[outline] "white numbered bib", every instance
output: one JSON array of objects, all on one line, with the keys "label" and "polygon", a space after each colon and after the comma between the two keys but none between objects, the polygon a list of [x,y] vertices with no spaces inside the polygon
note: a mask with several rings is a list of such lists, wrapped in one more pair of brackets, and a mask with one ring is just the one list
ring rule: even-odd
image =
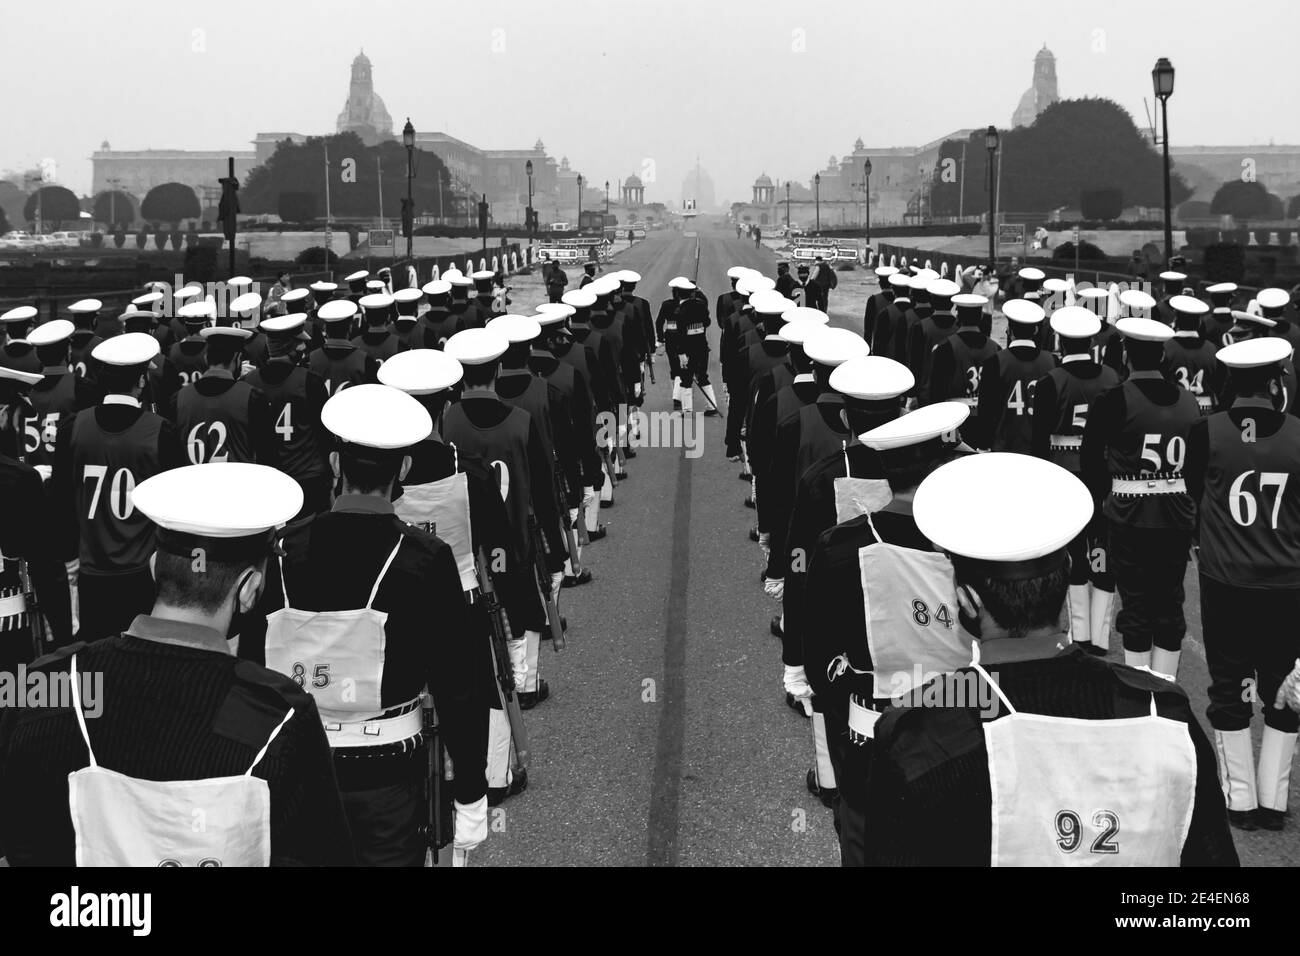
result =
[{"label": "white numbered bib", "polygon": [[281,579],[286,606],[268,615],[265,648],[265,666],[292,678],[315,698],[322,720],[325,724],[362,719],[382,713],[381,692],[385,658],[387,613],[375,610],[372,606],[384,578],[400,549],[403,538],[399,537],[373,587],[365,608],[316,612],[294,609],[289,602],[281,558]]},{"label": "white numbered bib", "polygon": [[477,586],[472,538],[467,476],[463,473],[456,473],[443,479],[419,485],[404,486],[402,496],[394,504],[396,515],[406,522],[424,527],[432,526],[433,533],[450,546],[455,558],[463,590],[469,591]]},{"label": "white numbered bib", "polygon": [[886,479],[862,479],[849,476],[834,478],[834,492],[837,523],[841,523],[866,514],[870,514],[882,509],[892,501],[892,492]]},{"label": "white numbered bib", "polygon": [[955,670],[968,664],[970,637],[959,624],[955,577],[950,559],[942,553],[921,551],[877,542],[858,550],[868,643],[873,669],[873,691],[875,698],[897,698],[935,677]]},{"label": "white numbered bib", "polygon": [[269,867],[271,850],[269,784],[251,775],[280,731],[295,713],[292,707],[273,731],[244,775],[195,780],[163,781],[136,779],[98,765],[91,746],[80,700],[75,654],[70,669],[73,704],[80,729],[89,753],[89,766],[69,774],[69,806],[74,830],[77,867],[177,867]]},{"label": "white numbered bib", "polygon": [[987,750],[991,793],[991,866],[1178,866],[1191,821],[1196,777],[1196,755],[1186,724],[1158,716],[1153,696],[1150,716],[1107,720],[1066,718],[1017,712],[978,662],[978,644],[972,664],[993,687],[1010,714],[983,724]]}]

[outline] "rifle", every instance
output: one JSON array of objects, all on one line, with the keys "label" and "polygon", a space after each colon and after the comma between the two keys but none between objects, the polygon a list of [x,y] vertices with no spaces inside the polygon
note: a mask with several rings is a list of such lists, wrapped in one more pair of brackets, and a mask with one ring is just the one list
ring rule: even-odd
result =
[{"label": "rifle", "polygon": [[530,748],[515,689],[513,666],[510,660],[508,642],[512,636],[509,620],[495,592],[485,556],[481,548],[475,561],[481,599],[490,622],[494,666],[514,744],[516,773],[527,768],[527,760]]},{"label": "rifle", "polygon": [[438,865],[440,849],[451,842],[453,833],[453,802],[447,799],[443,786],[444,780],[448,778],[445,751],[431,694],[426,691],[421,696],[422,718],[422,733],[426,746],[428,765],[426,784],[426,822],[421,827],[421,835],[431,850],[434,866]]},{"label": "rifle", "polygon": [[555,469],[556,496],[562,528],[565,532],[567,545],[571,563],[575,577],[581,575],[583,569],[580,563],[577,538],[574,523],[569,517],[566,492],[568,488],[568,483],[562,469],[557,462]]},{"label": "rifle", "polygon": [[529,523],[534,545],[534,563],[539,589],[545,603],[553,647],[556,653],[564,648],[565,640],[558,605],[552,592],[551,583],[551,576],[546,566],[545,556],[549,554],[544,535],[534,515],[529,517]]},{"label": "rifle", "polygon": [[17,558],[20,589],[23,597],[34,654],[33,661],[42,657],[47,653],[47,639],[42,616],[34,587],[31,581],[27,560],[23,558]]}]

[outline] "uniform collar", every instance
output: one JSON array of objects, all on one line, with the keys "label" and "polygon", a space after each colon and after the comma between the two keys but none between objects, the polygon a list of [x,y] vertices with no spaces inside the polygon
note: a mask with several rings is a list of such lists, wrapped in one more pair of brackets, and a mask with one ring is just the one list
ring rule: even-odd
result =
[{"label": "uniform collar", "polygon": [[143,407],[140,400],[132,396],[123,394],[108,394],[103,397],[101,404],[106,406],[111,405],[121,405],[133,407],[138,409]]},{"label": "uniform collar", "polygon": [[342,494],[335,501],[330,512],[339,512],[386,515],[394,514],[394,509],[391,502],[375,495],[361,494]]},{"label": "uniform collar", "polygon": [[1068,354],[1061,357],[1061,364],[1064,365],[1074,362],[1087,361],[1091,361],[1092,356],[1088,353],[1077,353],[1073,354]]},{"label": "uniform collar", "polygon": [[981,665],[987,666],[1002,663],[1049,659],[1058,655],[1070,647],[1070,640],[1067,634],[1063,632],[1055,635],[1021,638],[1000,638],[980,642]]},{"label": "uniform collar", "polygon": [[201,377],[209,379],[221,379],[234,381],[234,377],[229,369],[222,367],[214,367],[206,370]]},{"label": "uniform collar", "polygon": [[1032,340],[1020,339],[1015,339],[1009,343],[1008,348],[1013,348],[1019,346],[1034,348],[1038,347],[1037,342]]},{"label": "uniform collar", "polygon": [[56,365],[54,366],[47,366],[42,369],[42,375],[49,377],[54,377],[69,373],[70,369],[67,365]]},{"label": "uniform collar", "polygon": [[226,638],[213,628],[188,622],[174,621],[142,614],[137,616],[125,633],[130,636],[154,643],[192,648],[227,655],[231,655],[231,647]]}]

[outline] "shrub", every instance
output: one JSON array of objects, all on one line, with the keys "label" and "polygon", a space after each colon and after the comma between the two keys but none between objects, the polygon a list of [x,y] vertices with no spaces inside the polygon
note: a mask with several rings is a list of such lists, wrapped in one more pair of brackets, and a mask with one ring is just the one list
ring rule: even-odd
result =
[{"label": "shrub", "polygon": [[1292,238],[1292,230],[1288,229],[1282,229],[1277,231],[1277,237],[1278,245],[1283,246],[1289,246]]},{"label": "shrub", "polygon": [[146,245],[149,233],[147,228],[142,228],[136,235],[136,244],[138,249],[144,249],[145,245]]},{"label": "shrub", "polygon": [[99,248],[102,247],[104,239],[104,234],[99,232],[95,232],[90,234],[89,238],[91,246],[95,248]]},{"label": "shrub", "polygon": [[160,250],[165,249],[168,238],[168,232],[161,230],[156,232],[154,237],[155,247]]},{"label": "shrub", "polygon": [[1272,231],[1264,229],[1258,229],[1253,232],[1256,243],[1263,246],[1268,245]]},{"label": "shrub", "polygon": [[338,255],[331,250],[326,250],[325,246],[312,246],[301,251],[295,258],[295,262],[300,265],[320,265],[324,264],[335,265],[340,261]]},{"label": "shrub", "polygon": [[170,236],[173,250],[179,251],[181,249],[183,238],[182,232],[178,229],[173,229]]},{"label": "shrub", "polygon": [[124,246],[126,238],[125,230],[119,228],[114,231],[113,238],[115,247],[120,248]]},{"label": "shrub", "polygon": [[[1107,254],[1093,243],[1083,240],[1079,244],[1079,252],[1078,257],[1080,261],[1104,261],[1109,258]],[[1056,247],[1053,253],[1053,260],[1066,260],[1073,261],[1075,257],[1075,250],[1073,242],[1068,241]]]}]

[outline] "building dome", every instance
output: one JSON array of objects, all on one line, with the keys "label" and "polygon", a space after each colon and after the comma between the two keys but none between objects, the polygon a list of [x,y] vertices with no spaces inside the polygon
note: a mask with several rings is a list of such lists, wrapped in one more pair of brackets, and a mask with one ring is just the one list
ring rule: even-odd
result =
[{"label": "building dome", "polygon": [[865,144],[861,137],[859,137],[855,140],[854,147],[854,154],[856,155],[865,151]]},{"label": "building dome", "polygon": [[642,180],[634,173],[626,177],[623,184],[625,188],[638,188],[643,186]]},{"label": "building dome", "polygon": [[570,168],[570,164],[567,156],[561,157],[560,168],[561,171],[568,171]]},{"label": "building dome", "polygon": [[540,138],[535,142],[534,148],[536,151],[543,152],[545,148],[542,140]]},{"label": "building dome", "polygon": [[756,180],[754,184],[757,187],[771,187],[773,183],[770,177],[764,172]]}]

